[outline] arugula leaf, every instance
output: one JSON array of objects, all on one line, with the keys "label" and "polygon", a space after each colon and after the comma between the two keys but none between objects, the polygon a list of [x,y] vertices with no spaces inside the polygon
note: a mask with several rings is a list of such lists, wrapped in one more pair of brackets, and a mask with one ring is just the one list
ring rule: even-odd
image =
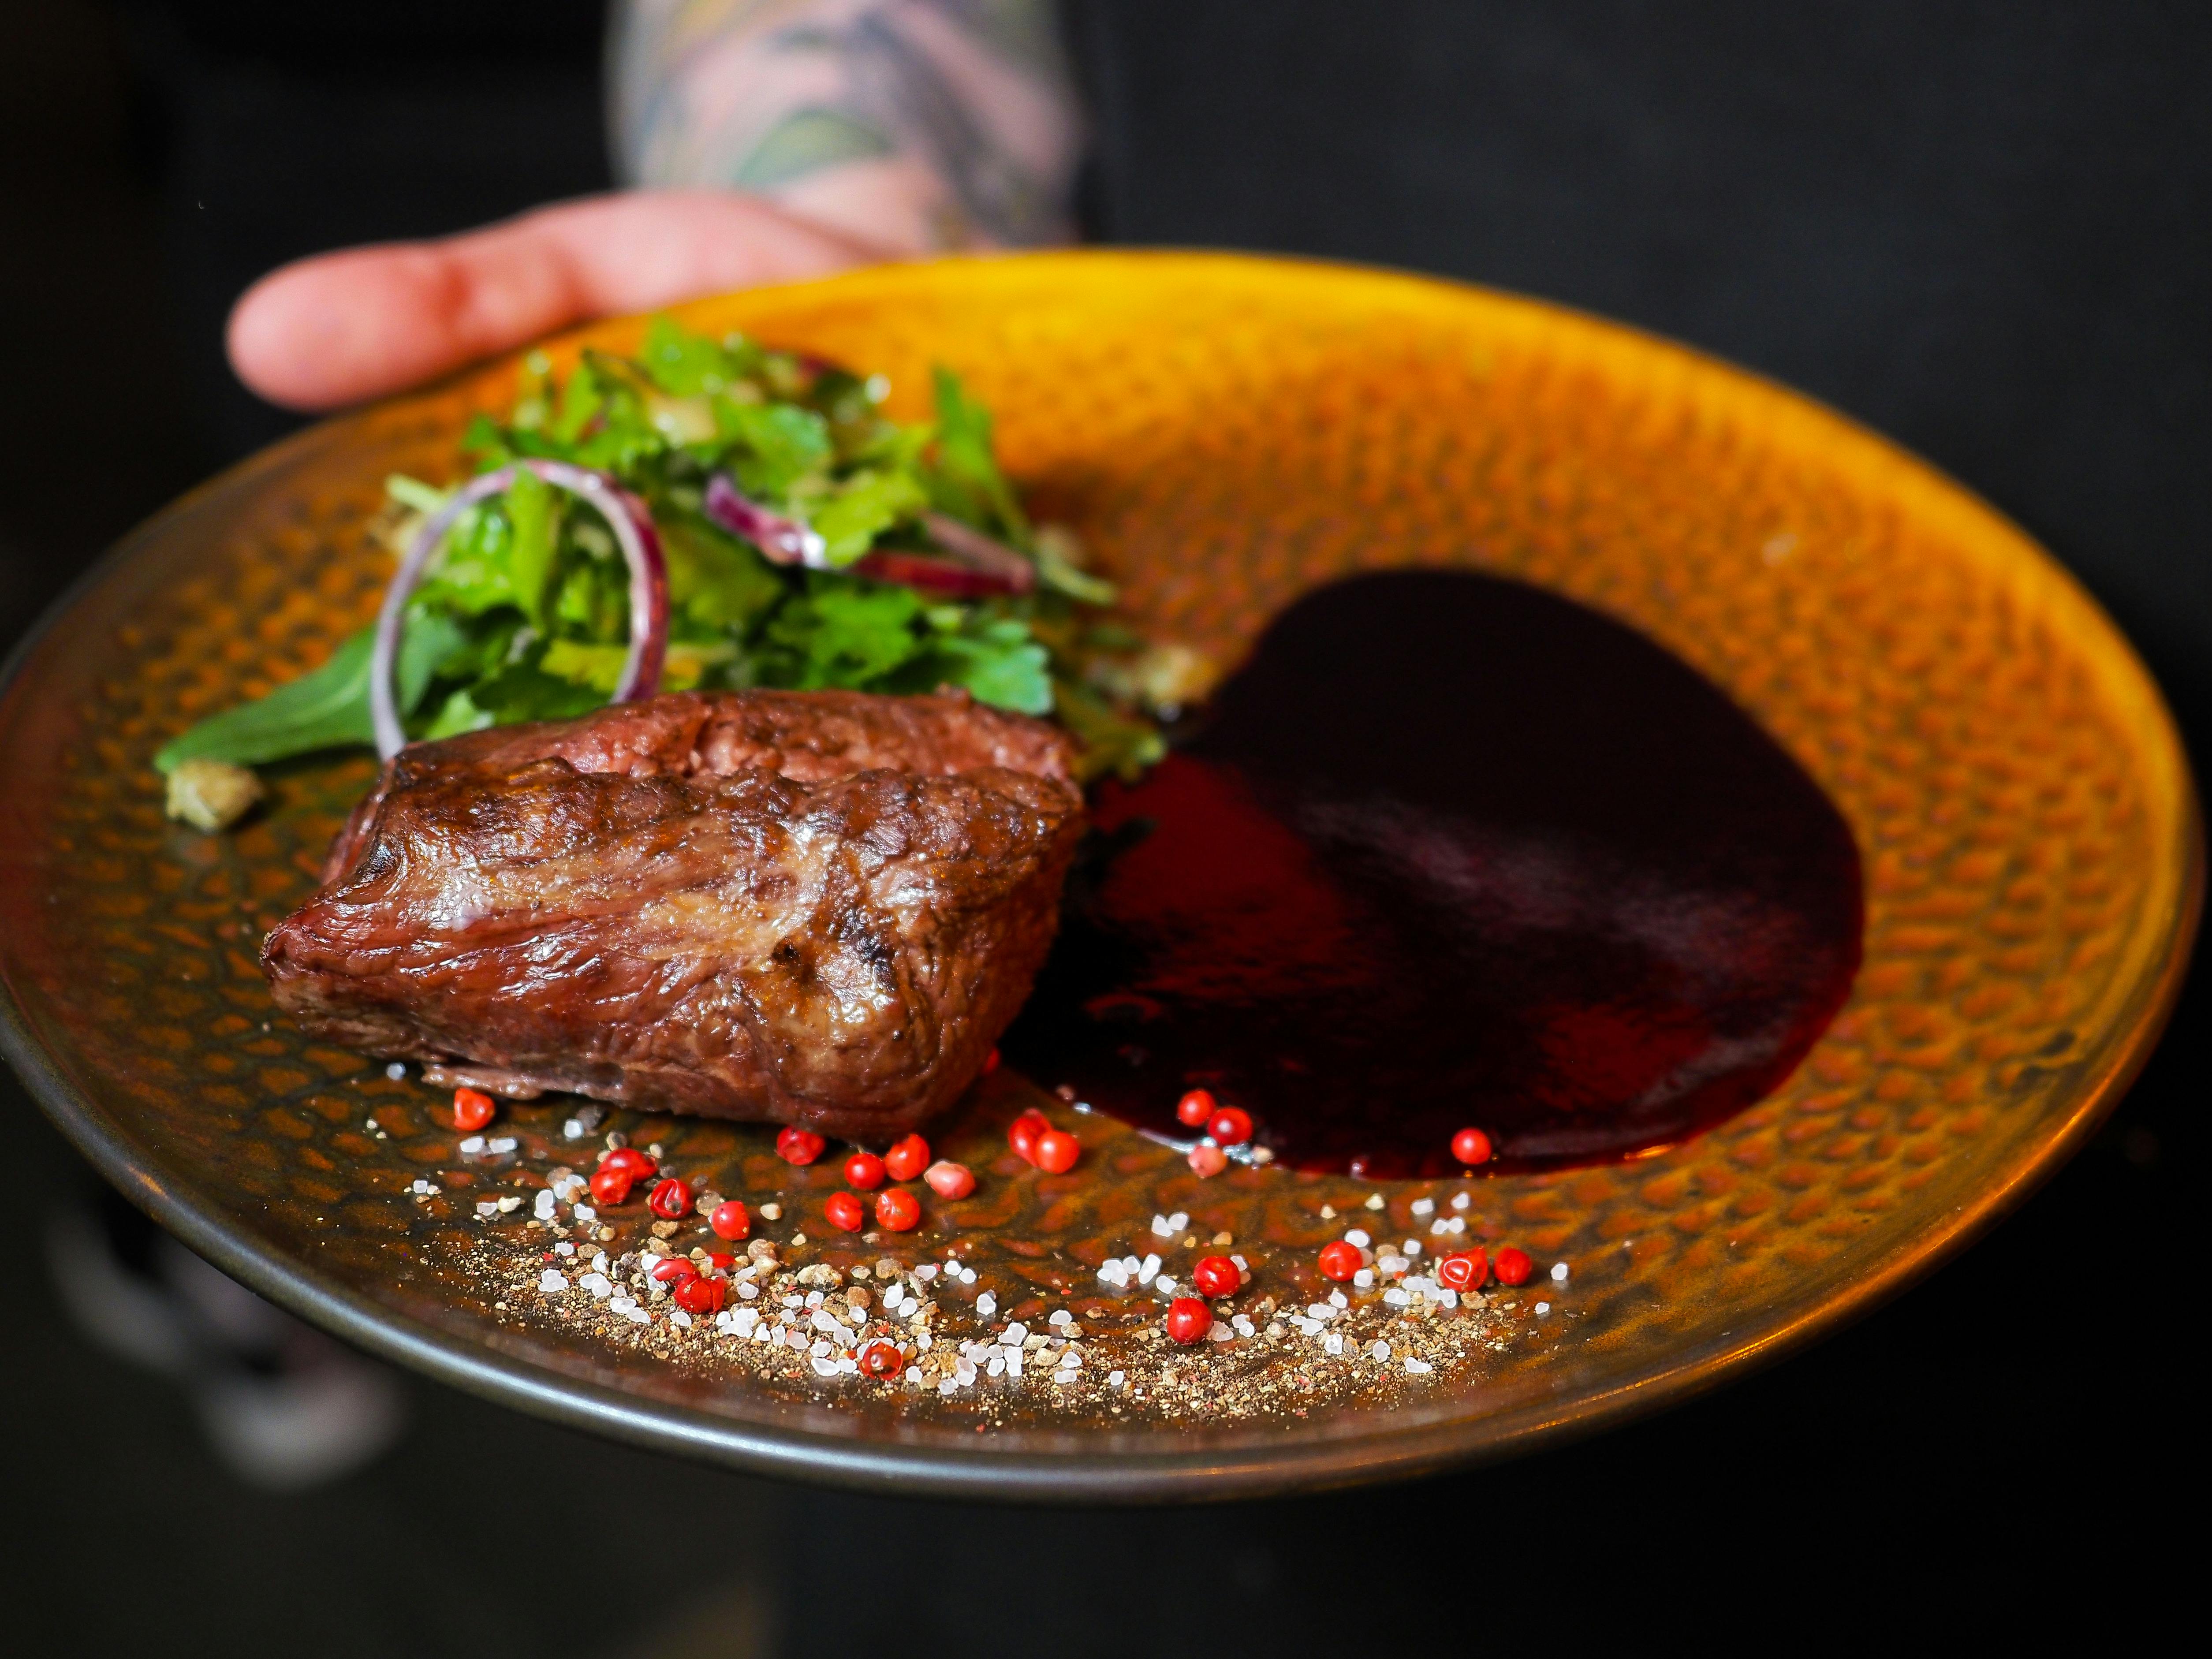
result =
[{"label": "arugula leaf", "polygon": [[774,662],[778,682],[802,690],[836,686],[865,688],[914,658],[922,644],[913,625],[921,611],[921,602],[911,590],[889,586],[866,586],[817,581],[806,596],[792,600],[781,609],[767,628],[767,642],[779,649],[781,660]]},{"label": "arugula leaf", "polygon": [[882,532],[923,510],[928,504],[927,495],[912,474],[902,471],[864,471],[846,481],[834,495],[814,509],[811,517],[811,527],[823,538],[827,560],[833,568],[850,564],[865,555]]},{"label": "arugula leaf", "polygon": [[638,361],[647,375],[664,392],[683,398],[720,390],[736,377],[735,367],[717,342],[684,329],[666,316],[656,316],[651,320]]},{"label": "arugula leaf", "polygon": [[560,508],[551,487],[527,469],[517,469],[513,483],[505,493],[504,506],[513,532],[507,558],[510,585],[526,615],[541,627],[545,624],[550,580],[554,568]]},{"label": "arugula leaf", "polygon": [[830,457],[832,446],[827,421],[815,411],[793,404],[745,404],[719,397],[714,404],[716,425],[724,436],[744,445],[749,453],[732,457],[732,468],[741,488],[754,499],[782,499],[798,478],[819,470]]},{"label": "arugula leaf", "polygon": [[[349,637],[319,667],[253,702],[223,711],[178,736],[156,754],[154,764],[166,775],[187,759],[207,758],[249,766],[337,746],[374,743],[374,728],[369,703],[369,668],[374,644],[373,627]],[[413,713],[441,663],[467,643],[462,629],[452,618],[435,612],[410,612],[401,643],[397,673],[398,700],[403,714]]]},{"label": "arugula leaf", "polygon": [[924,692],[945,684],[964,688],[979,701],[1024,714],[1042,716],[1053,711],[1054,692],[1048,653],[1018,618],[1003,617],[933,639],[923,654],[900,672],[898,690]]},{"label": "arugula leaf", "polygon": [[754,549],[713,527],[671,514],[660,525],[672,611],[694,626],[713,634],[732,629],[744,629],[785,598],[787,584]]},{"label": "arugula leaf", "polygon": [[933,368],[933,377],[938,424],[937,444],[939,470],[968,501],[945,504],[956,515],[976,523],[980,520],[973,501],[979,499],[1005,532],[1024,544],[1030,535],[1027,518],[999,467],[994,449],[993,419],[985,404],[969,396],[957,376],[941,365]]}]

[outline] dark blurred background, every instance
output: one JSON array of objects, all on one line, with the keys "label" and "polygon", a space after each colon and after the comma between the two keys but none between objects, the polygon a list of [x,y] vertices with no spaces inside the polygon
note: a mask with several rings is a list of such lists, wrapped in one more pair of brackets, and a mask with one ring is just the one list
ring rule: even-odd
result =
[{"label": "dark blurred background", "polygon": [[[210,1653],[696,1655],[1013,1644],[1061,1656],[1335,1648],[1842,1647],[2046,1630],[2079,1615],[2117,1647],[2179,1590],[2154,1508],[2196,1457],[2179,1347],[2191,1316],[2181,1182],[2203,1144],[2204,974],[2147,1073],[2089,1148],[1996,1233],[1918,1290],[1818,1350],[1652,1422],[1509,1466],[1382,1492],[1217,1510],[1031,1514],[847,1498],[719,1474],[585,1438],[411,1381],[413,1427],[395,1450],[342,1481],[284,1496],[244,1483],[210,1452],[181,1395],[80,1338],[36,1263],[39,1216],[91,1178],[9,1079],[0,1086],[23,1251],[0,1347],[0,1477],[17,1523],[0,1571],[20,1651]],[[1929,456],[2021,522],[2078,573],[2132,635],[2167,689],[2202,769],[2212,716],[2212,565],[2202,520],[2212,445],[2212,8],[2134,1],[1522,5],[1501,0],[1243,5],[1097,0],[1068,14],[1097,130],[1085,212],[1101,238],[1299,251],[1434,270],[1551,296],[1679,337],[1809,391]],[[374,8],[231,0],[0,0],[0,638],[11,641],[106,544],[179,490],[288,428],[222,368],[220,325],[238,289],[282,259],[349,241],[445,232],[608,184],[593,0],[385,0]]]}]

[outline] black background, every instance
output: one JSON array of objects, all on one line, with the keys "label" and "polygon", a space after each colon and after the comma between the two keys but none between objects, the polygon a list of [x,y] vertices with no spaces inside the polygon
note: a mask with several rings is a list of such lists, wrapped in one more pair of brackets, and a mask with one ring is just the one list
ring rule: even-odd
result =
[{"label": "black background", "polygon": [[[1218,1510],[1026,1514],[847,1498],[713,1474],[589,1440],[418,1383],[414,1433],[373,1469],[301,1497],[240,1486],[206,1453],[175,1390],[87,1346],[64,1322],[37,1263],[40,1216],[88,1176],[10,1081],[0,1085],[19,1249],[0,1355],[0,1478],[15,1526],[0,1571],[13,1639],[97,1652],[695,1654],[1017,1646],[1060,1655],[1380,1649],[1856,1647],[2089,1628],[2120,1649],[2185,1586],[2166,1553],[2169,1504],[2190,1516],[2197,1444],[2179,1351],[2198,1295],[2179,1182],[2201,1146],[2203,973],[2148,1073],[2092,1146],[1997,1232],[1917,1291],[1820,1349],[1655,1421],[1499,1468],[1375,1492]],[[1298,251],[1430,269],[1541,294],[1670,333],[1808,390],[1928,456],[2010,514],[2077,571],[2136,640],[2172,697],[2200,764],[2212,723],[2212,574],[2202,514],[2212,443],[2212,8],[2145,3],[1561,4],[1097,0],[1070,9],[1098,134],[1085,210],[1105,238]],[[443,231],[605,184],[595,3],[391,0],[375,8],[9,0],[0,24],[0,635],[11,640],[98,550],[173,494],[287,426],[227,380],[218,340],[229,299],[269,264],[338,242]]]}]

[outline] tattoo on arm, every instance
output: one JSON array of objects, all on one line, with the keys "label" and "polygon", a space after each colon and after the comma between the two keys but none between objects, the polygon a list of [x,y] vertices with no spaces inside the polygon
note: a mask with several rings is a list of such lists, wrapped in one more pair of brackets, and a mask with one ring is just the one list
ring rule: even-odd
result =
[{"label": "tattoo on arm", "polygon": [[658,185],[728,185],[752,191],[888,246],[922,248],[1064,240],[1070,234],[1070,196],[1081,142],[1080,119],[1050,0],[622,0],[613,21],[611,68],[614,137],[621,170],[631,182]]}]

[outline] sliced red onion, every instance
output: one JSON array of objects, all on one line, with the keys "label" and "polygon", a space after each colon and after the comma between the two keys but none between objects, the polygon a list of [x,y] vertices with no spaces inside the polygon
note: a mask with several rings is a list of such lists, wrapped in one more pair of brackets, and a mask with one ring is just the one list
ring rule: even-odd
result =
[{"label": "sliced red onion", "polygon": [[709,478],[703,505],[706,515],[720,526],[753,543],[771,562],[818,569],[830,569],[824,538],[804,523],[763,507],[744,495],[725,473],[716,473]]},{"label": "sliced red onion", "polygon": [[872,550],[849,568],[852,574],[878,580],[959,598],[977,598],[1006,594],[1016,590],[1001,577],[951,560],[898,550]]},{"label": "sliced red onion", "polygon": [[611,529],[629,568],[629,647],[611,701],[624,702],[656,694],[664,666],[668,615],[666,569],[659,540],[646,505],[606,473],[552,460],[526,459],[470,480],[420,526],[385,595],[376,629],[370,668],[370,690],[374,729],[380,757],[388,760],[407,743],[398,705],[393,676],[407,603],[451,528],[468,508],[512,487],[518,468],[526,469],[547,483],[568,491],[594,507]]},{"label": "sliced red onion", "polygon": [[1016,550],[946,514],[933,511],[924,515],[923,525],[937,544],[974,569],[998,577],[1001,585],[1000,591],[1027,593],[1034,588],[1036,580],[1036,566]]}]

